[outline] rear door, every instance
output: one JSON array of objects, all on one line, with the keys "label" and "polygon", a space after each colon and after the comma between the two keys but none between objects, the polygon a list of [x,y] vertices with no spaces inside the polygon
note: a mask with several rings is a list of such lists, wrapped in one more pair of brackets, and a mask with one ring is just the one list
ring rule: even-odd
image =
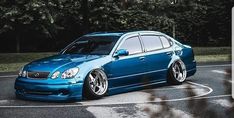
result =
[{"label": "rear door", "polygon": [[145,56],[145,61],[148,67],[147,70],[148,74],[147,77],[150,82],[154,81],[154,82],[166,80],[167,74],[168,65],[171,59],[171,57],[173,53],[171,50],[171,45],[168,39],[163,36],[153,35],[141,35],[141,39],[144,46]]}]

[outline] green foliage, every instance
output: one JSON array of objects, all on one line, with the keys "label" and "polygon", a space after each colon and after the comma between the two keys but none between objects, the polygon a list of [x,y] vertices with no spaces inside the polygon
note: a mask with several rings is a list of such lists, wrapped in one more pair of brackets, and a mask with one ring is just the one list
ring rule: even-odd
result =
[{"label": "green foliage", "polygon": [[[97,31],[131,30],[154,30],[164,32],[170,35],[174,33],[177,39],[181,39],[185,43],[201,46],[205,46],[210,45],[214,46],[225,45],[230,45],[231,25],[231,8],[234,4],[234,0],[55,0],[0,0],[0,37],[2,40],[14,42],[18,45],[29,45],[24,42],[35,42],[31,40],[47,42],[49,46],[48,47],[54,49],[64,47],[64,44],[85,33]],[[35,50],[42,49],[41,45],[39,44],[32,44]],[[48,39],[54,39],[52,40],[46,40]]]},{"label": "green foliage", "polygon": [[39,33],[43,33],[42,35],[48,36],[51,38],[56,35],[58,30],[62,29],[66,26],[61,23],[63,20],[65,21],[68,20],[63,18],[70,14],[70,16],[80,14],[76,12],[79,8],[80,6],[79,2],[71,0],[68,4],[67,2],[69,1],[63,0],[56,1],[50,0],[45,1],[43,0],[15,0],[17,1],[11,0],[9,1],[7,0],[1,2],[0,8],[2,12],[0,20],[1,26],[0,32],[13,32],[18,33],[27,32],[32,32],[34,31]]}]

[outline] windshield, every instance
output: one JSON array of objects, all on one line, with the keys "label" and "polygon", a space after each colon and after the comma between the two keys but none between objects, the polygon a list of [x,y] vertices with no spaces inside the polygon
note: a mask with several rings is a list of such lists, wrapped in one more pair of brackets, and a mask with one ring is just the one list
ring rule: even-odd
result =
[{"label": "windshield", "polygon": [[119,36],[84,36],[79,39],[71,45],[65,49],[65,51],[61,54],[82,54],[99,55],[108,55],[111,51],[115,44],[119,38]]}]

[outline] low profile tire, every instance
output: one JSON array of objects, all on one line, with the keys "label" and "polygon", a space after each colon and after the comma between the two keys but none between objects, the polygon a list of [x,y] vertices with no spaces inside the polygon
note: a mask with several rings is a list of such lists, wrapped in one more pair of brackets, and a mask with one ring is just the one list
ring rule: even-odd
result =
[{"label": "low profile tire", "polygon": [[187,74],[186,67],[184,63],[183,64],[182,60],[178,60],[174,62],[170,67],[168,73],[168,78],[167,80],[169,84],[181,84],[186,80]]},{"label": "low profile tire", "polygon": [[96,70],[92,70],[87,76],[84,83],[84,89],[83,94],[86,99],[97,99],[103,97],[107,92],[108,86],[108,82],[106,74],[101,70],[99,69],[94,69]]}]

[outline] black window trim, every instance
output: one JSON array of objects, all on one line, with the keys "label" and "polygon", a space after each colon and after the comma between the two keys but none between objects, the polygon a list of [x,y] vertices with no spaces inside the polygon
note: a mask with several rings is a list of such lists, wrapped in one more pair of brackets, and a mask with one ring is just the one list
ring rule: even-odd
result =
[{"label": "black window trim", "polygon": [[[162,35],[148,34],[143,34],[139,36],[142,38],[140,38],[142,41],[141,41],[143,44],[144,47],[146,45],[144,45],[143,41],[142,37],[143,36],[158,36],[160,40],[162,46],[163,47],[159,49],[155,49],[153,50],[147,51],[145,47],[144,48],[144,52],[152,52],[166,49],[171,48],[173,45],[169,42],[172,40],[170,40],[166,37]],[[160,36],[161,36],[165,37],[168,41],[170,45],[170,47],[164,48],[164,47],[161,40]]]}]

